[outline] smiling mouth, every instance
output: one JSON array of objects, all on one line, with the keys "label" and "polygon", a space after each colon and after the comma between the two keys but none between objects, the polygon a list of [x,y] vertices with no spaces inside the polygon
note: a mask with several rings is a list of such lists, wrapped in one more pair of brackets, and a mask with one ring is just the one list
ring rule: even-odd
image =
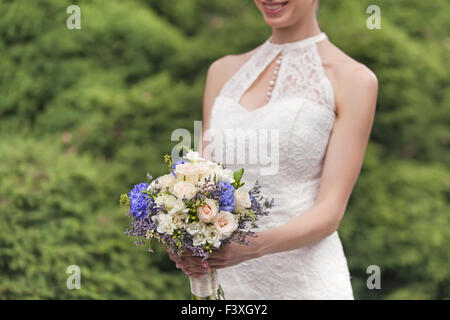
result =
[{"label": "smiling mouth", "polygon": [[290,1],[286,1],[282,2],[275,2],[277,3],[271,2],[265,2],[261,3],[263,4],[264,12],[268,15],[274,15],[280,13],[286,7],[289,2]]}]

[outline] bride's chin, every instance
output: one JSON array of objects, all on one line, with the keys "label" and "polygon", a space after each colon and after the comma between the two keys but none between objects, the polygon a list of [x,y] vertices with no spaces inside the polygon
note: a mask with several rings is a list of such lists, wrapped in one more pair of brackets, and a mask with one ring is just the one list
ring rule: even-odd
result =
[{"label": "bride's chin", "polygon": [[293,24],[291,23],[290,22],[288,18],[283,16],[284,17],[276,18],[270,18],[264,17],[265,21],[265,22],[269,27],[274,28],[284,28],[288,27]]}]

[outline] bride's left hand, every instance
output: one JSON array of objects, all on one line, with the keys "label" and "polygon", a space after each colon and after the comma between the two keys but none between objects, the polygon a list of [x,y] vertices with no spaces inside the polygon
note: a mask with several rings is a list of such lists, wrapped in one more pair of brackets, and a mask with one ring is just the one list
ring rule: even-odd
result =
[{"label": "bride's left hand", "polygon": [[212,254],[210,254],[207,260],[208,266],[212,269],[218,269],[236,265],[244,261],[259,257],[259,255],[253,238],[248,245],[244,245],[233,242],[226,244],[222,245],[219,249],[215,250]]}]

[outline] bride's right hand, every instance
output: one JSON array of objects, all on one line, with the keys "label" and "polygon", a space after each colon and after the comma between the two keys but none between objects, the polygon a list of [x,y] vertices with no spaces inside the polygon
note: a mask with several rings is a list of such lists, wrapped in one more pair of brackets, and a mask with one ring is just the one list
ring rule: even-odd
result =
[{"label": "bride's right hand", "polygon": [[170,259],[176,263],[177,268],[181,269],[184,273],[190,277],[194,278],[198,278],[202,276],[211,271],[206,261],[204,261],[199,257],[192,256],[192,252],[186,250],[181,256],[168,252]]}]

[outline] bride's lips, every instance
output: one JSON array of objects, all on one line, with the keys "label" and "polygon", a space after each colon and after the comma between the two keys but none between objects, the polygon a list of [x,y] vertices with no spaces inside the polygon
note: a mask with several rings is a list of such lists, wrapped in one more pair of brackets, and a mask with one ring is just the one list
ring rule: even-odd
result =
[{"label": "bride's lips", "polygon": [[270,16],[272,15],[276,15],[282,12],[285,8],[289,2],[290,1],[271,2],[267,2],[263,1],[262,3],[265,14]]}]

